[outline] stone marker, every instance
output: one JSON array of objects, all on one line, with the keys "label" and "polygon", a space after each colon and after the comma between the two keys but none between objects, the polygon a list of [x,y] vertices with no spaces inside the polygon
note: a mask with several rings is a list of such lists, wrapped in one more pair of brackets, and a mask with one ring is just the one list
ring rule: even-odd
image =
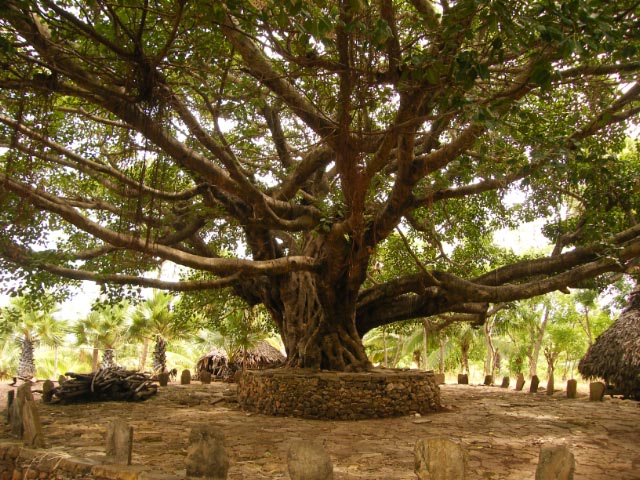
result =
[{"label": "stone marker", "polygon": [[292,444],[289,448],[287,456],[287,464],[289,475],[291,480],[333,480],[333,467],[331,459],[320,444],[311,440],[310,442],[299,442]]},{"label": "stone marker", "polygon": [[186,465],[186,474],[188,478],[199,478],[203,477],[210,480],[226,480],[229,467],[229,460],[224,445],[224,434],[220,428],[210,425],[200,425],[192,428],[189,437],[190,444],[187,450]]},{"label": "stone marker", "polygon": [[182,371],[181,378],[181,385],[187,385],[191,383],[191,374],[189,370],[187,369],[186,369]]},{"label": "stone marker", "polygon": [[531,378],[531,382],[529,392],[532,393],[537,393],[538,388],[539,384],[539,379],[537,375],[535,375]]},{"label": "stone marker", "polygon": [[414,470],[419,480],[464,480],[466,477],[467,453],[460,444],[446,438],[440,437],[436,437],[425,440],[419,439],[416,443],[414,452],[415,458],[415,465]]},{"label": "stone marker", "polygon": [[109,463],[121,465],[131,465],[132,450],[133,444],[133,427],[130,427],[125,421],[116,419],[109,424],[106,439],[106,456]]},{"label": "stone marker", "polygon": [[10,389],[7,393],[7,398],[6,419],[6,424],[11,424],[11,420],[12,406],[15,399],[15,391]]},{"label": "stone marker", "polygon": [[458,374],[458,384],[468,384],[468,374]]},{"label": "stone marker", "polygon": [[165,387],[168,385],[169,379],[170,377],[169,372],[162,372],[157,375],[159,384],[160,386]]},{"label": "stone marker", "polygon": [[510,377],[508,376],[504,376],[502,380],[501,386],[499,387],[504,388],[508,388],[510,383]]},{"label": "stone marker", "polygon": [[602,382],[591,382],[590,385],[590,396],[589,401],[602,401],[604,397],[605,389],[605,384]]},{"label": "stone marker", "polygon": [[518,391],[522,391],[525,384],[524,375],[521,373],[519,373],[517,377],[515,390]]},{"label": "stone marker", "polygon": [[491,375],[486,375],[484,380],[484,384],[485,386],[489,386],[493,384],[493,376]]},{"label": "stone marker", "polygon": [[53,395],[53,391],[54,385],[52,381],[47,379],[43,384],[43,388],[42,399],[43,403],[49,403],[52,401]]},{"label": "stone marker", "polygon": [[567,381],[567,398],[576,398],[577,394],[577,382],[575,379],[571,379]]},{"label": "stone marker", "polygon": [[553,376],[549,377],[546,389],[547,387],[546,393],[548,396],[552,396],[554,392],[554,377]]},{"label": "stone marker", "polygon": [[199,378],[202,384],[210,384],[211,382],[212,377],[210,372],[208,371],[201,371],[199,375]]},{"label": "stone marker", "polygon": [[33,396],[30,383],[25,383],[19,387],[18,387],[13,398],[8,397],[8,413],[9,423],[11,427],[11,435],[22,440],[24,431],[23,416],[23,407],[27,400],[33,401]]},{"label": "stone marker", "polygon": [[573,455],[565,445],[558,446],[543,446],[540,451],[538,467],[536,471],[535,480],[573,480],[575,468],[575,460]]},{"label": "stone marker", "polygon": [[33,448],[45,448],[44,433],[43,435],[42,426],[37,408],[34,400],[25,399],[22,408],[23,433],[22,438],[26,446]]},{"label": "stone marker", "polygon": [[437,385],[441,385],[445,384],[445,374],[443,373],[438,373],[434,375],[434,380]]}]

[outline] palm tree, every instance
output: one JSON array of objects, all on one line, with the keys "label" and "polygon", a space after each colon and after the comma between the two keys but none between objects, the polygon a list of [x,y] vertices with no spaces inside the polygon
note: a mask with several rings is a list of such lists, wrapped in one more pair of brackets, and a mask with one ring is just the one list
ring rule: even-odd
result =
[{"label": "palm tree", "polygon": [[68,328],[66,321],[56,320],[53,316],[56,310],[56,306],[51,299],[45,298],[38,308],[31,304],[26,297],[16,297],[10,302],[9,306],[5,308],[2,316],[4,325],[2,329],[12,333],[20,344],[21,350],[17,373],[18,378],[30,379],[35,376],[36,370],[34,352],[37,344],[58,346],[62,344]]},{"label": "palm tree", "polygon": [[186,337],[189,330],[186,326],[179,322],[172,309],[173,296],[165,292],[159,291],[154,291],[152,297],[138,305],[132,316],[132,325],[130,331],[131,337],[142,341],[143,345],[139,363],[139,370],[145,370],[150,340],[155,340],[153,355],[153,371],[162,372],[166,370],[166,351],[168,342]]},{"label": "palm tree", "polygon": [[97,371],[99,350],[103,349],[101,368],[108,368],[116,366],[114,351],[125,339],[129,328],[130,312],[130,305],[126,302],[120,302],[119,304],[107,306],[101,306],[90,312],[86,317],[76,324],[74,331],[78,345],[89,345],[93,348],[92,361],[92,371]]}]

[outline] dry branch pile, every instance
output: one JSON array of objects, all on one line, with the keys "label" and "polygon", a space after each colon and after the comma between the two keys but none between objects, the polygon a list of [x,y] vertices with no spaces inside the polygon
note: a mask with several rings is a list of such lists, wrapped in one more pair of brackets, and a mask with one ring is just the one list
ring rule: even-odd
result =
[{"label": "dry branch pile", "polygon": [[70,372],[65,374],[70,379],[62,383],[52,391],[54,398],[61,402],[111,401],[142,401],[157,393],[157,386],[149,374],[116,368],[102,369],[95,373],[83,374],[78,374]]}]

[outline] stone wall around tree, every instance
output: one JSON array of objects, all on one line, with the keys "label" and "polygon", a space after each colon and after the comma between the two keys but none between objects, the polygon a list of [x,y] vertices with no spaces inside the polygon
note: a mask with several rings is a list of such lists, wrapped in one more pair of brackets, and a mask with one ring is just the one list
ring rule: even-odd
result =
[{"label": "stone wall around tree", "polygon": [[313,419],[354,420],[372,418],[382,418],[421,414],[437,411],[441,408],[440,393],[433,373],[415,370],[375,369],[369,372],[348,373],[336,372],[294,370],[284,369],[261,370],[249,370],[244,372],[238,382],[238,402],[244,410],[275,416],[290,416]]}]

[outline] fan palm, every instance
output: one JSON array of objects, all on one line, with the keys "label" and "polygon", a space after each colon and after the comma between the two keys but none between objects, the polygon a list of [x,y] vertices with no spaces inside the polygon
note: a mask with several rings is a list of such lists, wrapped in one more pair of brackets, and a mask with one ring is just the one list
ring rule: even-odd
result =
[{"label": "fan palm", "polygon": [[159,291],[154,291],[152,297],[139,304],[133,314],[130,332],[131,337],[142,341],[143,346],[139,364],[140,371],[145,369],[150,340],[155,340],[153,355],[153,371],[166,371],[166,351],[168,342],[186,337],[190,330],[178,321],[172,310],[173,295]]},{"label": "fan palm", "polygon": [[114,351],[125,339],[129,328],[130,312],[130,306],[126,301],[115,305],[103,306],[92,311],[75,326],[74,331],[78,345],[89,345],[93,348],[92,361],[92,371],[97,371],[99,350],[103,348],[102,368],[109,368],[115,366]]},{"label": "fan palm", "polygon": [[18,377],[28,379],[35,377],[36,371],[34,352],[37,344],[58,346],[62,344],[67,328],[67,322],[60,320],[56,320],[53,316],[56,310],[56,306],[52,301],[46,300],[38,307],[34,306],[24,297],[15,297],[4,310],[2,317],[3,329],[13,334],[20,345],[21,350],[17,373]]}]

